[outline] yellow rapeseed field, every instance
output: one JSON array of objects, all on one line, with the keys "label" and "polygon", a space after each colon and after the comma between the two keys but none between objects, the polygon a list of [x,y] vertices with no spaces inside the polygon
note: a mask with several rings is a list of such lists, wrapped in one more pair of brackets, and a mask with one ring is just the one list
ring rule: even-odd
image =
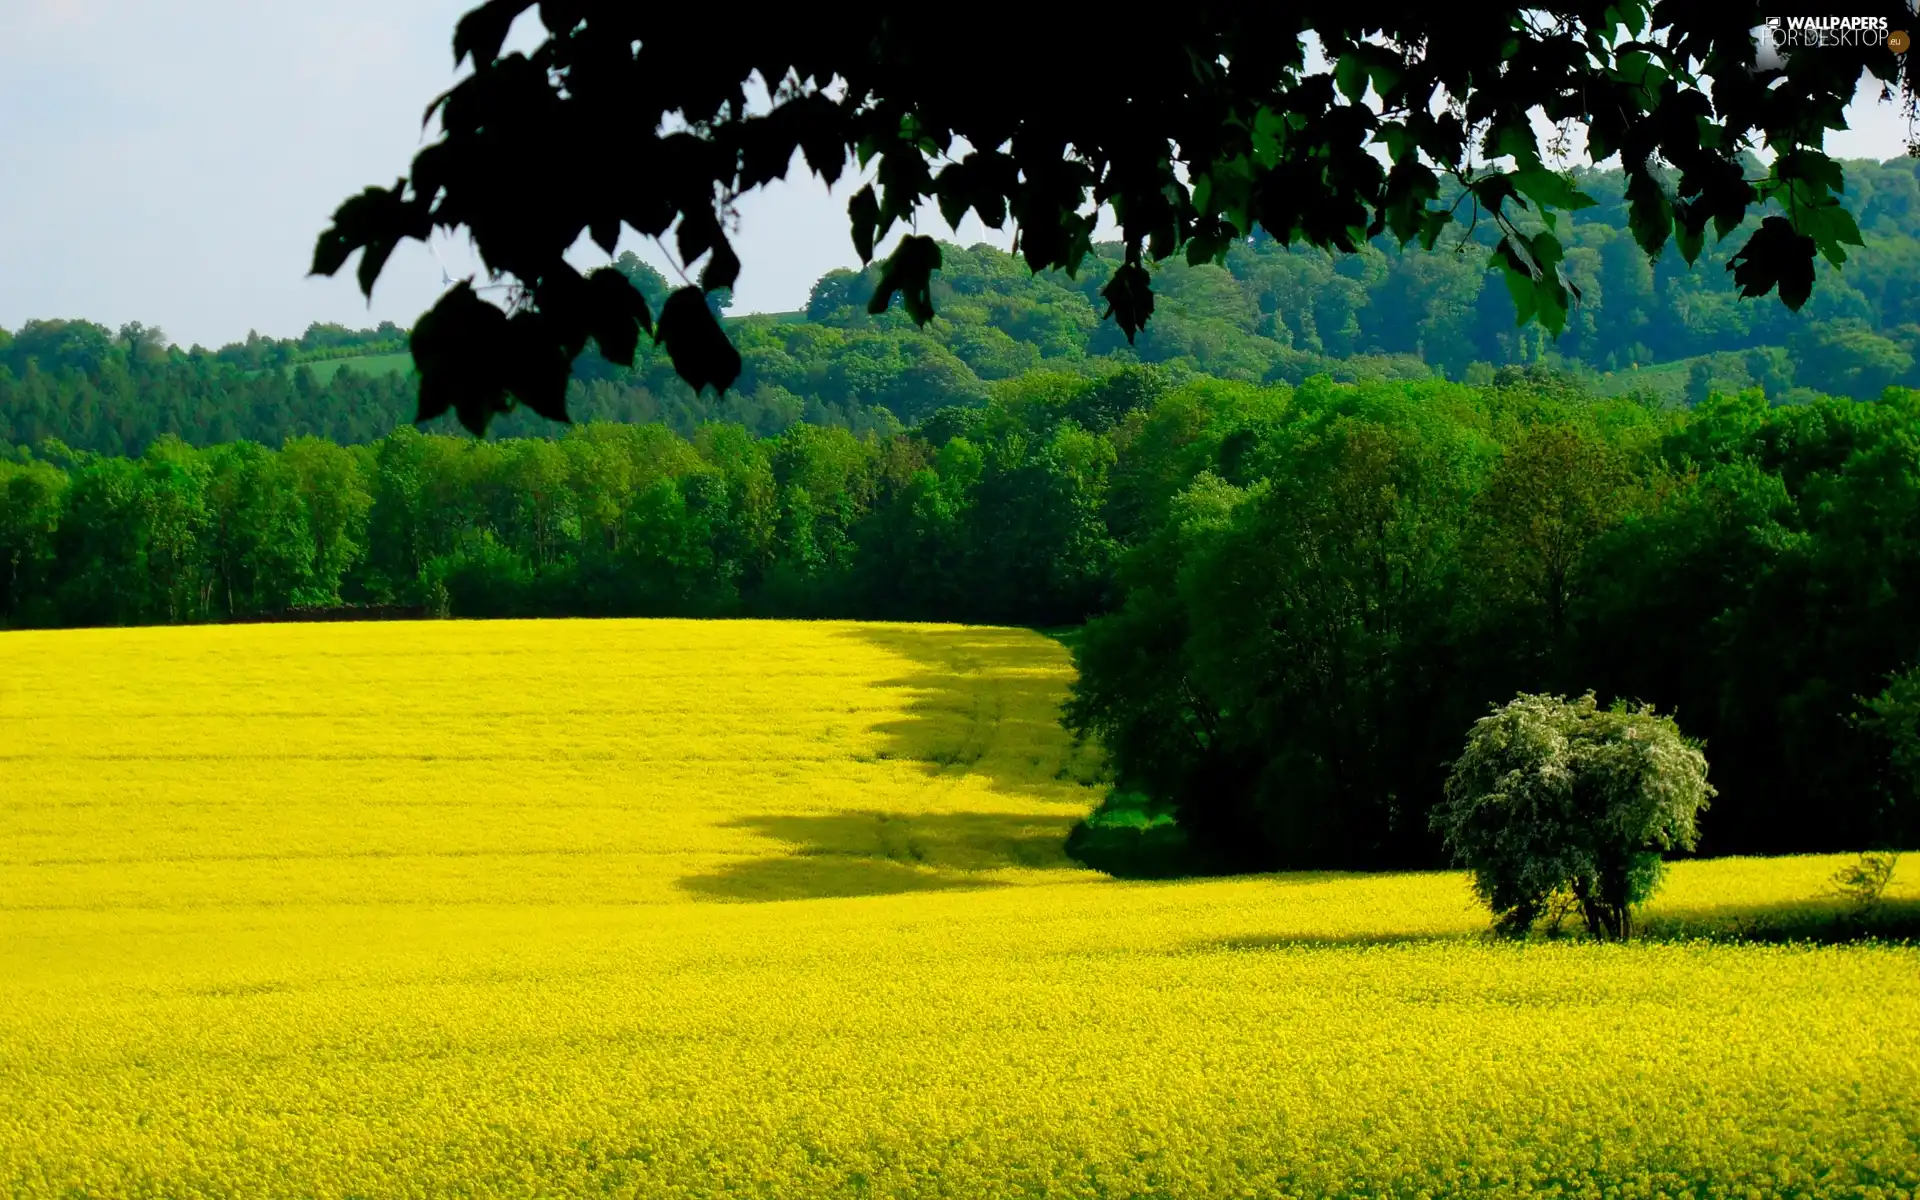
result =
[{"label": "yellow rapeseed field", "polygon": [[[667,621],[273,626],[0,634],[0,1193],[10,1197],[1271,1197],[1315,1195],[1912,1196],[1920,1186],[1920,950],[1893,945],[1811,946],[1668,937],[1622,946],[1492,943],[1460,875],[1290,876],[1160,884],[1122,884],[1076,868],[1059,850],[1066,829],[1096,800],[1095,766],[1053,723],[1070,667],[1059,645],[1026,631],[927,626]],[[1647,920],[1651,929],[1711,931],[1818,900],[1839,859],[1682,863]],[[1910,860],[1895,899],[1920,895]]]}]

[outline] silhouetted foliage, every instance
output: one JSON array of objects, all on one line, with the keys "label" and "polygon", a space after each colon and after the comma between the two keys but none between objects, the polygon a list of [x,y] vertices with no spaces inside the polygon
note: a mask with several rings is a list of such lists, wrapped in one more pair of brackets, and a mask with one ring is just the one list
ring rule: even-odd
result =
[{"label": "silhouetted foliage", "polygon": [[[601,0],[539,4],[545,37],[531,52],[502,52],[510,27],[534,0],[488,0],[458,22],[453,60],[474,70],[428,107],[441,132],[391,188],[371,187],[342,204],[315,247],[313,271],[333,275],[358,253],[358,283],[369,293],[395,246],[442,229],[467,229],[491,273],[515,281],[508,314],[457,284],[414,331],[422,420],[452,410],[475,433],[518,405],[549,415],[568,412],[567,369],[591,341],[610,362],[631,366],[639,332],[649,332],[691,387],[732,388],[745,366],[702,295],[731,289],[742,267],[729,239],[737,198],[788,173],[796,157],[831,182],[853,157],[876,177],[849,200],[852,242],[864,263],[889,229],[931,198],[951,223],[972,211],[994,229],[1013,221],[1028,268],[1076,274],[1089,257],[1099,212],[1111,205],[1125,248],[1098,293],[1128,343],[1160,312],[1148,266],[1182,254],[1189,266],[1219,261],[1250,236],[1351,254],[1377,236],[1432,248],[1462,206],[1494,233],[1491,257],[1519,315],[1558,335],[1578,294],[1556,217],[1599,203],[1551,163],[1531,115],[1581,130],[1594,160],[1620,156],[1632,243],[1649,259],[1674,240],[1684,260],[1762,214],[1727,264],[1743,297],[1777,293],[1798,310],[1814,288],[1816,255],[1838,265],[1863,239],[1842,199],[1843,168],[1819,149],[1826,129],[1838,129],[1864,70],[1911,93],[1906,62],[1883,44],[1759,58],[1752,29],[1765,24],[1758,6],[1659,0],[1555,8],[1199,5],[1168,13],[1092,91],[1078,71],[1026,71],[1017,87],[979,87],[980,64],[1005,55],[1003,30],[957,28],[945,13],[913,8],[759,14],[750,22],[718,8],[647,10]],[[674,242],[697,281],[656,303],[612,265],[584,274],[564,257],[584,234],[613,255],[625,230]],[[866,302],[878,314],[897,293],[915,324],[932,320],[942,249],[920,234],[906,236],[882,264]],[[1065,9],[1022,14],[1022,42],[1048,50],[1078,43],[1086,18]],[[769,91],[764,106],[748,103],[755,79]]]}]

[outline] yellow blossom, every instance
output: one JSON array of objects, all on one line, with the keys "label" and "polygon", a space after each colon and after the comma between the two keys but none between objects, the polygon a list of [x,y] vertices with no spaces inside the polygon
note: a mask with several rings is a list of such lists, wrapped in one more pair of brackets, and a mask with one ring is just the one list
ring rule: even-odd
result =
[{"label": "yellow blossom", "polygon": [[[12,1197],[1263,1197],[1336,1195],[1913,1196],[1920,1174],[1920,951],[1900,946],[1815,947],[1676,937],[1823,900],[1838,857],[1678,863],[1644,924],[1659,936],[1636,945],[1494,944],[1460,874],[1301,875],[1130,885],[1078,869],[1060,851],[1065,832],[1098,799],[1097,764],[1054,720],[1071,668],[1059,644],[1022,630],[839,623],[615,621],[261,626],[0,634],[0,1195]],[[1911,904],[1920,886],[1910,862],[1888,896]]]}]

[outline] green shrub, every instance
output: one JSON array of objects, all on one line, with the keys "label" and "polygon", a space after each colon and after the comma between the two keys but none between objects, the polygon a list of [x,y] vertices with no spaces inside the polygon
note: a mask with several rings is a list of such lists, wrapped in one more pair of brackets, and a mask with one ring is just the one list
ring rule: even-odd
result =
[{"label": "green shrub", "polygon": [[1140,793],[1115,789],[1088,818],[1073,827],[1065,846],[1067,854],[1081,864],[1121,879],[1161,879],[1210,873],[1208,864],[1196,850],[1168,806],[1156,804]]},{"label": "green shrub", "polygon": [[1656,715],[1650,706],[1599,709],[1591,692],[1577,700],[1525,693],[1476,722],[1445,786],[1445,798],[1431,819],[1455,861],[1473,872],[1475,889],[1494,911],[1498,930],[1519,937],[1550,913],[1555,895],[1572,895],[1595,938],[1624,939],[1632,935],[1632,908],[1649,897],[1660,879],[1663,850],[1691,849],[1698,839],[1698,816],[1714,790],[1707,781],[1707,763],[1697,743],[1683,737],[1673,719]]}]

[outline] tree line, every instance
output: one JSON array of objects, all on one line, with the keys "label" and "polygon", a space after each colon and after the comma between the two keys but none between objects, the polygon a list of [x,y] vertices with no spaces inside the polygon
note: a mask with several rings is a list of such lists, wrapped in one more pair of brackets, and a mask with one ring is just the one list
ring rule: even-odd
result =
[{"label": "tree line", "polygon": [[[1582,375],[1596,391],[1630,390],[1637,366],[1690,360],[1674,381],[1689,401],[1757,386],[1778,401],[1824,393],[1874,399],[1886,385],[1920,386],[1920,185],[1914,161],[1848,164],[1849,193],[1865,242],[1842,271],[1827,271],[1802,313],[1737,300],[1723,247],[1709,246],[1691,270],[1675,255],[1649,264],[1632,238],[1624,182],[1617,172],[1581,172],[1576,181],[1598,204],[1567,217],[1565,272],[1582,294],[1560,338],[1515,322],[1505,283],[1476,233],[1439,254],[1370,245],[1340,259],[1256,237],[1231,246],[1222,266],[1169,260],[1155,271],[1155,315],[1132,345],[1101,313],[1100,294],[1123,263],[1118,246],[1096,247],[1073,279],[1054,271],[1034,275],[1016,258],[988,247],[946,247],[931,289],[940,315],[922,330],[896,307],[876,317],[867,312],[880,270],[830,272],[816,284],[804,313],[725,319],[743,360],[739,382],[724,396],[692,393],[647,338],[632,369],[614,368],[590,353],[578,361],[567,404],[578,421],[660,422],[689,437],[702,423],[731,422],[771,437],[802,421],[889,436],[943,407],[982,404],[995,384],[1037,369],[1095,375],[1142,363],[1179,375],[1296,385],[1319,373],[1345,381],[1436,378],[1485,383],[1500,366],[1543,363]],[[170,347],[160,331],[132,324],[116,332],[86,321],[46,319],[0,335],[0,441],[31,445],[49,437],[97,453],[137,455],[165,434],[202,446],[243,439],[271,445],[305,434],[345,443],[372,443],[415,414],[415,381],[404,372],[405,331],[316,325],[298,339],[250,338],[216,350]],[[671,289],[658,272],[628,253],[617,264],[657,311]],[[546,436],[558,427],[523,410],[495,427],[506,436]]]},{"label": "tree line", "polygon": [[1430,380],[1275,384],[1196,378],[1138,365],[1100,375],[1037,370],[995,383],[982,405],[941,407],[904,432],[796,424],[771,437],[738,425],[583,424],[554,439],[473,440],[402,429],[360,446],[307,437],[197,448],[163,437],[134,459],[45,444],[0,463],[0,622],[13,627],[234,619],[333,604],[404,604],[454,616],[648,615],[890,618],[1060,626],[1083,622],[1069,725],[1108,747],[1116,787],[1079,842],[1094,857],[1139,851],[1152,828],[1178,829],[1177,852],[1212,867],[1359,866],[1437,862],[1430,814],[1466,731],[1491,705],[1526,691],[1652,702],[1706,744],[1720,796],[1705,818],[1703,846],[1716,852],[1834,849],[1913,837],[1912,752],[1894,733],[1915,723],[1920,613],[1920,393],[1774,407],[1756,389],[1682,409],[1637,397],[1595,397],[1563,373],[1512,367],[1481,387]]}]

